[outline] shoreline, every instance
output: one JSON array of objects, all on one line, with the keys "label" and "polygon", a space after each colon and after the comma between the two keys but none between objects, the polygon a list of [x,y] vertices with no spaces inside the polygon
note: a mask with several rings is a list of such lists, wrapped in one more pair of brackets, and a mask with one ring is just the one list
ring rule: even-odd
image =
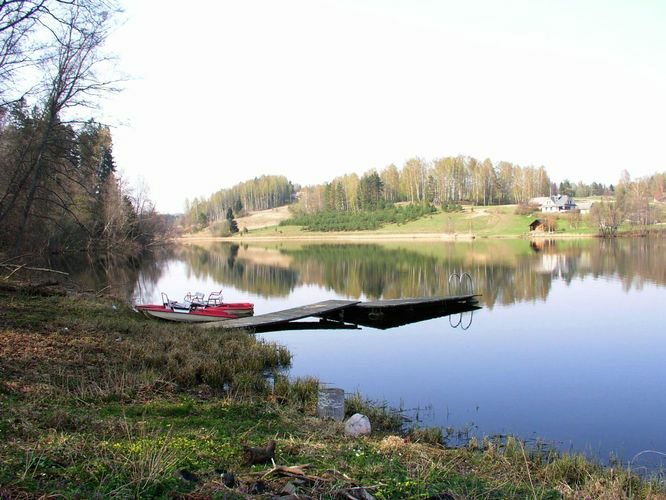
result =
[{"label": "shoreline", "polygon": [[[422,233],[418,232],[406,233],[383,233],[379,232],[369,233],[343,233],[337,232],[329,234],[323,233],[284,235],[246,235],[216,236],[189,234],[176,237],[172,240],[183,243],[198,241],[255,242],[274,241],[401,241],[407,240],[430,241],[461,242],[471,242],[477,240],[504,240],[508,239],[535,240],[581,239],[599,238],[599,235],[590,233],[574,234],[564,234],[560,233],[546,234],[500,235],[479,235],[464,233],[455,234],[441,233]],[[618,238],[624,236],[618,234]]]},{"label": "shoreline", "polygon": [[[449,448],[443,445],[441,428],[401,429],[402,421],[383,407],[372,406],[358,396],[348,398],[349,413],[363,413],[371,419],[372,433],[356,438],[345,436],[342,423],[315,418],[318,380],[278,378],[271,386],[265,381],[265,366],[283,366],[290,353],[276,345],[257,342],[252,335],[197,330],[186,324],[153,322],[108,296],[71,294],[45,288],[38,293],[17,285],[15,290],[0,289],[0,296],[7,307],[0,311],[0,406],[3,416],[0,426],[0,497],[131,497],[263,498],[281,494],[289,484],[293,493],[312,498],[337,497],[343,492],[367,491],[377,498],[533,498],[654,498],[663,494],[664,484],[641,478],[625,467],[606,468],[580,455],[534,452],[518,438],[471,440],[467,446]],[[243,451],[249,445],[262,446],[273,440],[276,444],[274,463],[248,464]],[[233,475],[234,481],[222,485],[220,469]],[[248,366],[248,359],[260,360]]]},{"label": "shoreline", "polygon": [[[654,498],[664,494],[664,485],[622,467],[607,468],[581,455],[552,452],[545,456],[516,437],[473,439],[463,448],[442,445],[442,429],[432,427],[402,428],[402,418],[383,407],[373,405],[358,395],[345,399],[349,412],[368,415],[373,429],[366,437],[346,437],[342,423],[315,417],[319,382],[310,378],[290,380],[282,377],[270,388],[263,378],[264,363],[285,364],[288,354],[277,345],[255,342],[253,335],[195,331],[190,325],[157,323],[135,313],[128,306],[108,307],[113,297],[70,294],[41,296],[17,285],[16,291],[0,290],[7,307],[0,315],[6,325],[0,333],[0,373],[0,409],[5,413],[0,428],[0,497],[39,497],[57,494],[67,497],[129,497],[266,498],[270,495],[281,496],[288,486],[293,493],[311,498],[334,497],[363,490],[376,498],[502,498]],[[259,447],[274,441],[274,463],[249,464],[245,454],[248,445]],[[208,358],[216,348],[224,370],[220,372]],[[221,469],[234,479],[222,484]],[[262,361],[248,368],[247,358]],[[36,312],[34,317],[23,314],[28,307]]]}]

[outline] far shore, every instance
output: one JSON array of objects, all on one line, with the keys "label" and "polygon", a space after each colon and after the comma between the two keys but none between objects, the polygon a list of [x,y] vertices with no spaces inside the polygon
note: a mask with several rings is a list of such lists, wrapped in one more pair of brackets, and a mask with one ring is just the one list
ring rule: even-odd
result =
[{"label": "far shore", "polygon": [[177,237],[173,240],[180,242],[210,241],[256,242],[269,241],[399,241],[410,240],[427,241],[468,242],[478,239],[527,239],[531,240],[554,239],[578,239],[597,238],[598,234],[546,233],[539,233],[516,235],[477,235],[466,233],[393,233],[371,232],[348,232],[300,234],[253,235],[249,234],[241,235],[237,234],[232,236],[222,237],[208,235],[188,234]]},{"label": "far shore", "polygon": [[[540,214],[516,214],[516,207],[512,205],[486,207],[466,207],[460,212],[439,212],[402,225],[390,224],[375,230],[343,231],[308,231],[301,227],[283,224],[291,216],[287,206],[250,213],[237,219],[237,225],[242,231],[231,236],[215,236],[207,226],[197,232],[184,234],[175,238],[175,241],[186,242],[203,241],[254,242],[297,241],[370,242],[420,241],[469,242],[475,240],[492,240],[521,239],[526,240],[587,239],[600,237],[597,227],[587,218],[574,224],[566,215],[559,217],[555,231],[529,231],[530,225]],[[645,236],[646,228],[634,228],[623,225],[617,237],[632,237]],[[658,224],[650,227],[649,231],[665,232],[666,225]]]}]

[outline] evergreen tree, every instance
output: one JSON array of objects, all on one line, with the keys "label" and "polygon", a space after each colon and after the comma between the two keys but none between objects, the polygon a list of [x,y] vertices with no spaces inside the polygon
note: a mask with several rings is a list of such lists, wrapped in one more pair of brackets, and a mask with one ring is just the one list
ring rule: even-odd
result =
[{"label": "evergreen tree", "polygon": [[234,216],[232,208],[228,208],[226,214],[226,220],[228,221],[231,234],[235,234],[239,231],[237,222],[234,218]]},{"label": "evergreen tree", "polygon": [[237,214],[242,212],[243,208],[243,205],[241,200],[240,197],[238,197],[234,205],[234,210]]},{"label": "evergreen tree", "polygon": [[103,152],[102,159],[97,170],[96,174],[98,182],[96,193],[97,195],[101,190],[101,186],[103,186],[111,174],[115,173],[116,167],[112,152],[111,146],[103,148]]}]

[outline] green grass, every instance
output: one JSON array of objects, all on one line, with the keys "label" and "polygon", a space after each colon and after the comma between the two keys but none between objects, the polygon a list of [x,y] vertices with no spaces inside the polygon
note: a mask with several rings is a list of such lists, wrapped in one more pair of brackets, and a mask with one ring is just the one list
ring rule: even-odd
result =
[{"label": "green grass", "polygon": [[402,225],[431,214],[437,210],[430,205],[424,205],[410,204],[408,205],[394,206],[371,211],[348,212],[342,211],[327,211],[308,214],[295,214],[290,218],[280,223],[280,227],[291,226],[302,226],[306,231],[319,232],[352,231],[376,230],[388,224]]},{"label": "green grass", "polygon": [[[387,223],[373,230],[363,230],[345,231],[340,229],[334,234],[363,235],[385,235],[435,234],[453,237],[495,238],[500,237],[525,237],[529,235],[529,224],[536,218],[543,218],[545,214],[537,213],[529,215],[515,215],[515,205],[504,206],[465,206],[463,211],[449,212],[437,211],[403,223]],[[318,235],[329,236],[332,231],[305,230],[304,226],[283,225],[249,231],[248,237],[258,236],[271,237],[312,237]],[[555,235],[597,235],[597,230],[587,216],[583,216],[577,225],[572,225],[570,214],[558,214]],[[355,215],[350,214],[351,219]]]}]

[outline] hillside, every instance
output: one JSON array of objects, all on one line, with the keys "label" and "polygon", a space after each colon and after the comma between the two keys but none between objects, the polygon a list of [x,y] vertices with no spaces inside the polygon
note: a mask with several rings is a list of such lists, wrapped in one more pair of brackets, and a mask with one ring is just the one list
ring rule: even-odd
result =
[{"label": "hillside", "polygon": [[236,218],[240,230],[246,228],[250,231],[257,229],[278,225],[282,221],[287,219],[291,216],[287,204],[276,208],[248,213],[247,216]]},{"label": "hillside", "polygon": [[[403,224],[387,224],[380,229],[373,231],[317,232],[307,231],[298,226],[286,226],[274,227],[279,223],[276,218],[265,217],[262,212],[258,213],[253,226],[247,225],[249,232],[244,238],[261,237],[276,238],[335,238],[356,239],[379,238],[413,238],[464,239],[472,237],[520,237],[529,235],[529,224],[540,215],[515,215],[515,205],[486,206],[465,206],[461,212],[446,212],[438,211],[431,215]],[[555,233],[548,236],[571,236],[594,235],[598,232],[584,220],[573,226],[570,215],[558,215],[557,229]],[[284,210],[284,218],[288,218],[289,212]],[[239,221],[239,228],[243,228],[243,223]]]}]

